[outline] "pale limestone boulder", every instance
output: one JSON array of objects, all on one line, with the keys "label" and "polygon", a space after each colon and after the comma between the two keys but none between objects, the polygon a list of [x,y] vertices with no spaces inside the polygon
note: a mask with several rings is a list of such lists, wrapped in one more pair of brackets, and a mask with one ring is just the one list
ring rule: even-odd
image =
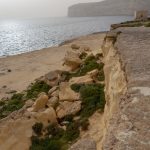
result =
[{"label": "pale limestone boulder", "polygon": [[52,107],[55,108],[59,102],[59,101],[58,97],[51,97],[48,101],[47,105],[48,107]]},{"label": "pale limestone boulder", "polygon": [[61,75],[62,71],[60,70],[54,70],[56,71],[52,71],[46,74],[43,78],[44,82],[45,82],[49,85],[53,87],[54,86],[58,85],[59,82],[61,78]]},{"label": "pale limestone boulder", "polygon": [[96,150],[97,148],[96,147],[96,143],[93,139],[89,138],[85,138],[87,139],[82,139],[78,141],[74,144],[73,144],[69,150]]},{"label": "pale limestone boulder", "polygon": [[74,77],[69,80],[69,83],[70,85],[75,84],[89,84],[93,83],[93,80],[90,75],[84,75],[86,76]]},{"label": "pale limestone boulder", "polygon": [[34,118],[38,121],[36,122],[41,122],[45,125],[43,126],[46,126],[50,123],[57,123],[57,119],[55,111],[52,107],[51,107],[47,108],[47,109],[43,111],[39,111],[39,112],[33,114]]},{"label": "pale limestone boulder", "polygon": [[72,71],[76,69],[81,65],[82,61],[79,57],[80,55],[80,53],[73,51],[67,51],[66,55],[64,59],[64,64],[68,66],[69,66]]},{"label": "pale limestone boulder", "polygon": [[57,90],[55,91],[50,95],[53,97],[59,97],[59,90]]},{"label": "pale limestone boulder", "polygon": [[48,101],[48,95],[47,97],[46,93],[43,92],[43,94],[42,92],[36,100],[34,104],[30,110],[31,111],[36,112],[40,110],[41,109],[45,108],[46,105]]},{"label": "pale limestone boulder", "polygon": [[62,118],[68,115],[74,115],[80,111],[81,109],[81,101],[77,101],[73,102],[63,101],[65,102],[60,102],[60,104],[57,108],[56,110],[57,116],[57,117],[61,119]]},{"label": "pale limestone boulder", "polygon": [[0,126],[0,150],[29,150],[29,148],[31,144],[32,131],[32,127],[35,123],[35,120],[33,119],[22,118],[24,117],[13,120],[10,118],[4,121],[1,121]]},{"label": "pale limestone boulder", "polygon": [[34,103],[33,100],[27,100],[25,103],[25,108],[27,108],[32,107]]},{"label": "pale limestone boulder", "polygon": [[79,100],[79,96],[80,98],[79,93],[74,92],[71,88],[69,82],[63,82],[60,84],[59,91],[59,101],[74,101]]},{"label": "pale limestone boulder", "polygon": [[58,89],[58,86],[55,86],[49,90],[48,95],[48,96],[52,96],[50,95]]},{"label": "pale limestone boulder", "polygon": [[99,72],[99,70],[97,69],[95,69],[91,71],[86,74],[88,75],[92,78],[96,78]]}]

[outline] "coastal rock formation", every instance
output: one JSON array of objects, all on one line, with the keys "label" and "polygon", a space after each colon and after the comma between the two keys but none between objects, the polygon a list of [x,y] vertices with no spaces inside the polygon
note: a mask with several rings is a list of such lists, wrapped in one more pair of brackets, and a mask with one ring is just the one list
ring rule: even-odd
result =
[{"label": "coastal rock formation", "polygon": [[89,84],[93,83],[93,80],[90,75],[87,75],[79,77],[74,77],[70,79],[69,83],[72,84]]},{"label": "coastal rock formation", "polygon": [[71,71],[73,71],[79,67],[82,62],[83,61],[79,58],[80,54],[79,52],[73,51],[69,50],[71,51],[67,51],[67,53],[64,59],[64,61],[65,59],[64,64],[70,67]]},{"label": "coastal rock formation", "polygon": [[60,102],[59,107],[58,106],[56,111],[58,118],[60,118],[60,119],[65,117],[66,116],[70,115],[74,115],[80,111],[81,109],[81,101],[72,102],[68,102],[66,101],[64,102]]},{"label": "coastal rock formation", "polygon": [[67,82],[63,82],[60,84],[59,99],[61,101],[68,101],[72,102],[78,100],[79,100],[79,94],[75,92],[71,89],[70,84]]},{"label": "coastal rock formation", "polygon": [[149,102],[150,96],[150,60],[149,50],[150,44],[149,45],[150,35],[150,29],[142,27],[136,27],[134,28],[128,27],[126,28],[119,28],[113,31],[112,30],[113,34],[111,33],[106,36],[105,41],[103,47],[104,59],[105,67],[104,65],[105,78],[106,104],[104,112],[104,127],[102,145],[102,149],[107,150],[113,149],[114,150],[119,150],[134,149],[139,150],[143,149],[145,150],[149,150],[150,145],[149,141],[150,135],[148,132],[150,125],[149,121],[150,119],[150,100]]},{"label": "coastal rock formation", "polygon": [[48,95],[47,97],[46,93],[41,93],[35,102],[31,109],[31,111],[35,112],[40,110],[41,109],[45,108],[46,105],[48,101]]},{"label": "coastal rock formation", "polygon": [[148,0],[103,0],[105,1],[90,3],[83,3],[74,5],[70,7],[69,6],[68,15],[70,17],[81,17],[98,16],[122,16],[127,15],[127,16],[131,15],[133,16],[135,11],[138,10],[149,10],[150,12],[150,1]]},{"label": "coastal rock formation", "polygon": [[32,115],[36,118],[37,122],[42,122],[44,126],[46,126],[50,123],[53,123],[51,124],[55,123],[56,125],[57,122],[55,110],[51,107],[48,107],[50,108],[43,110],[45,111],[40,111],[36,113],[35,113]]},{"label": "coastal rock formation", "polygon": [[94,140],[86,138],[87,139],[83,139],[79,141],[73,145],[71,147],[69,150],[96,150],[96,142]]}]

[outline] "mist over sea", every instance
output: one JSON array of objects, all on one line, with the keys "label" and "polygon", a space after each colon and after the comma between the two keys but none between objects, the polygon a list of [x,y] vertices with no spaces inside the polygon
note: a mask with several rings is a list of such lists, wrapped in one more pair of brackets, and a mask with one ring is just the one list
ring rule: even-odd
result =
[{"label": "mist over sea", "polygon": [[36,19],[34,20],[0,20],[0,57],[14,55],[36,50],[41,50],[39,49],[55,46],[57,46],[63,42],[83,35],[86,35],[97,32],[107,31],[110,29],[110,25],[114,23],[117,23],[133,19],[133,17],[125,16],[115,16],[111,17],[107,17],[76,18],[66,18],[68,17],[60,18]]}]

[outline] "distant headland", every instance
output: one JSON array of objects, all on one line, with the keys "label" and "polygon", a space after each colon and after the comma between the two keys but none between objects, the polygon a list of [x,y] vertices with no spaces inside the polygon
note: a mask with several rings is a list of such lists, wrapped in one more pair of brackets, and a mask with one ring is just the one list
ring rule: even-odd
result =
[{"label": "distant headland", "polygon": [[82,3],[70,6],[68,10],[68,16],[71,17],[85,17],[102,16],[129,16],[134,15],[134,12],[140,10],[148,10],[150,14],[150,0],[105,0],[100,2],[86,3]]}]

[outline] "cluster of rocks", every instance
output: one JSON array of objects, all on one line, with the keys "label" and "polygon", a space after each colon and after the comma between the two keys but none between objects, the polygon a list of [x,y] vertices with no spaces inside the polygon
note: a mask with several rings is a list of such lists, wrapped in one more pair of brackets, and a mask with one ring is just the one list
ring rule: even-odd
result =
[{"label": "cluster of rocks", "polygon": [[[82,102],[80,99],[80,94],[76,92],[71,89],[71,85],[76,84],[91,84],[95,82],[95,79],[98,73],[98,69],[96,69],[92,71],[87,73],[86,75],[78,77],[73,77],[67,81],[66,81],[64,76],[63,73],[65,71],[58,70],[52,71],[36,80],[38,80],[43,81],[52,87],[49,91],[48,93],[43,93],[45,92],[40,93],[35,101],[31,99],[27,100],[24,106],[21,110],[14,112],[9,116],[7,117],[10,117],[16,120],[21,117],[21,118],[25,118],[31,121],[32,119],[30,133],[32,129],[32,125],[37,122],[38,122],[42,123],[45,127],[49,125],[50,123],[55,124],[59,124],[59,120],[69,115],[74,115],[78,113],[82,108]],[[83,62],[84,61],[80,58],[81,54],[85,53],[89,54],[90,52],[90,48],[86,47],[81,49],[80,47],[76,45],[72,45],[72,50],[68,51],[66,55],[64,60],[64,64],[70,67],[70,70],[73,71],[79,67]],[[89,145],[90,149],[86,147],[83,149],[90,150],[92,146],[92,150],[96,149],[95,143],[92,143],[95,141],[92,141],[88,142],[90,146]],[[87,143],[88,139],[81,141],[79,145],[84,145],[82,144]],[[76,145],[71,148],[72,149],[77,146]],[[29,135],[27,138],[29,139]],[[32,136],[31,134],[30,137]]]}]

